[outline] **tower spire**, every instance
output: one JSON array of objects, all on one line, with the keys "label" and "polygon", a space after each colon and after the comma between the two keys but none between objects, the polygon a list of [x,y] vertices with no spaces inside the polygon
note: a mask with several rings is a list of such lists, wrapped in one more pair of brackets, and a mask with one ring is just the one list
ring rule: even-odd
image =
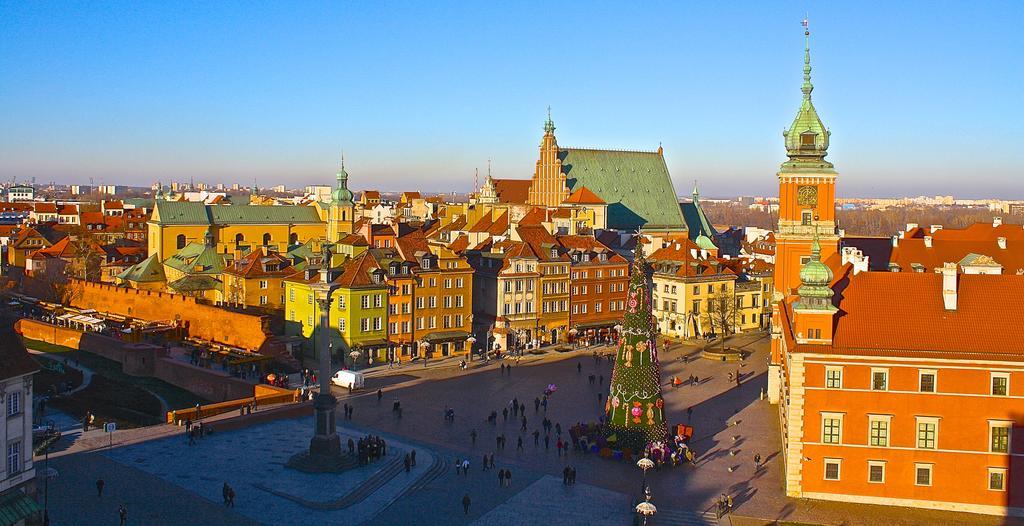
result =
[{"label": "tower spire", "polygon": [[805,40],[805,52],[803,72],[804,81],[801,89],[804,99],[809,100],[813,89],[813,85],[811,81],[811,70],[809,44],[809,22],[807,18],[805,18],[802,23],[804,28]]}]

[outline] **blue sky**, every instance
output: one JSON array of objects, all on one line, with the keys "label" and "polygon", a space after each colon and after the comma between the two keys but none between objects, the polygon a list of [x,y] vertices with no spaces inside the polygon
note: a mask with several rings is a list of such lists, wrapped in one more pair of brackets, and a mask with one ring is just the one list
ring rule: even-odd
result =
[{"label": "blue sky", "polygon": [[776,194],[775,172],[785,155],[781,135],[799,105],[803,43],[800,20],[810,12],[815,105],[832,134],[830,157],[840,172],[841,196],[945,194],[1024,198],[1024,35],[1024,2],[663,2],[4,2],[0,2],[0,179],[143,184],[169,179],[300,185],[331,182],[343,148],[353,189],[470,190],[475,167],[483,172],[490,157],[495,176],[527,178],[533,170],[547,105],[551,105],[560,145],[654,150],[662,142],[678,193],[685,194],[697,178],[705,195]]}]

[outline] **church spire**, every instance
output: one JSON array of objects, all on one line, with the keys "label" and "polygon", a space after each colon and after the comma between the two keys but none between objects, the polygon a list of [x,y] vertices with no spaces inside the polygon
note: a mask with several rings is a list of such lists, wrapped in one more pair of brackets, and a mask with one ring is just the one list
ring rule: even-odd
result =
[{"label": "church spire", "polygon": [[352,204],[353,193],[347,187],[348,174],[345,169],[344,164],[344,153],[342,153],[341,164],[340,170],[336,173],[337,185],[335,189],[332,193],[332,205]]},{"label": "church spire", "polygon": [[551,108],[552,107],[548,106],[547,111],[547,119],[545,123],[544,129],[546,134],[551,134],[554,132],[555,128],[553,121],[551,117]]},{"label": "church spire", "polygon": [[789,129],[783,132],[788,159],[782,166],[782,171],[799,171],[803,169],[812,169],[816,171],[833,170],[833,165],[824,159],[827,155],[830,133],[818,115],[811,99],[811,94],[814,88],[811,79],[811,73],[808,20],[804,19],[802,23],[804,29],[805,47],[803,71],[802,98],[800,108]]}]

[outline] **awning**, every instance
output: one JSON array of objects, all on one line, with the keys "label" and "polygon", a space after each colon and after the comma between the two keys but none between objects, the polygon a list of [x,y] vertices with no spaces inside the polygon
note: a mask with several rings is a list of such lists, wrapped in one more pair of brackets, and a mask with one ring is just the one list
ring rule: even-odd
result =
[{"label": "awning", "polygon": [[34,515],[41,511],[41,507],[32,499],[19,491],[13,491],[8,495],[0,498],[0,526],[10,526]]},{"label": "awning", "polygon": [[574,327],[578,330],[585,330],[598,328],[613,327],[620,322],[617,320],[610,320],[608,321],[604,321],[583,323],[579,324]]},{"label": "awning", "polygon": [[391,344],[390,342],[384,339],[376,339],[360,342],[355,343],[352,347],[367,348],[372,348],[385,347]]},{"label": "awning", "polygon": [[463,331],[446,331],[429,334],[423,338],[430,343],[464,340],[470,336],[470,333]]}]

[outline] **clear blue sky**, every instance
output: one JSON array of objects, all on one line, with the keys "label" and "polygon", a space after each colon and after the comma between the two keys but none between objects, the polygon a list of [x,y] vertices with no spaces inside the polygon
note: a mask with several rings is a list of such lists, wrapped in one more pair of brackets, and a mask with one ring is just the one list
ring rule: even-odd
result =
[{"label": "clear blue sky", "polygon": [[781,131],[788,126],[799,104],[803,47],[801,19],[810,12],[815,105],[832,132],[831,158],[840,172],[840,194],[850,196],[941,194],[1024,197],[1024,2],[710,2],[698,7],[689,2],[422,2],[26,2],[0,1],[0,179],[144,184],[169,179],[300,185],[331,182],[343,147],[353,189],[469,190],[475,169],[492,157],[495,176],[528,178],[532,173],[546,107],[551,104],[560,145],[654,150],[662,141],[678,193],[685,194],[697,178],[705,195],[776,194],[775,170],[784,158]]}]

